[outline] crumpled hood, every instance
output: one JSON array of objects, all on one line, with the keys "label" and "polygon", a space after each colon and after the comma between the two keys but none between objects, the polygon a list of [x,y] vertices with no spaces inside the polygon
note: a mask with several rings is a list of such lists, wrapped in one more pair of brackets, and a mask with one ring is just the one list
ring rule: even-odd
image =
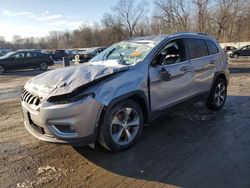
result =
[{"label": "crumpled hood", "polygon": [[26,83],[24,87],[29,91],[35,95],[37,95],[42,98],[48,98],[55,95],[60,95],[72,92],[75,89],[79,87],[89,83],[93,81],[121,71],[127,70],[129,66],[120,65],[117,61],[113,60],[107,60],[109,61],[102,62],[86,63],[81,65],[58,69],[46,72],[35,77],[31,79]]}]

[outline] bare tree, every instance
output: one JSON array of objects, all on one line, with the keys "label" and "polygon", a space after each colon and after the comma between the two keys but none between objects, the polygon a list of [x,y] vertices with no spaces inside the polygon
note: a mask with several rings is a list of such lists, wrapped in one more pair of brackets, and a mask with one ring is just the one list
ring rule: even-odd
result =
[{"label": "bare tree", "polygon": [[[155,2],[157,12],[158,13],[154,16],[159,18],[161,23],[165,24],[165,25],[168,29],[170,33],[174,32],[183,31],[188,31],[189,29],[189,23],[190,9],[187,2],[184,0],[159,0]],[[158,21],[159,23],[159,20],[155,20]]]},{"label": "bare tree", "polygon": [[140,20],[144,15],[145,11],[145,2],[143,2],[139,4],[136,5],[134,0],[120,0],[116,6],[112,8],[113,12],[114,10],[115,12],[119,18],[120,18],[121,22],[128,32],[130,37],[132,37],[134,33],[136,27]]},{"label": "bare tree", "polygon": [[108,45],[113,43],[116,42],[123,40],[125,38],[126,34],[123,29],[123,24],[122,26],[121,20],[114,15],[107,13],[103,15],[103,19],[101,21],[103,26],[104,32],[105,33],[104,36],[103,40],[104,40],[107,46],[108,43]]},{"label": "bare tree", "polygon": [[208,10],[208,6],[211,0],[193,0],[194,5],[196,6],[197,12],[197,26],[196,30],[199,32],[207,32],[207,28],[209,17]]}]

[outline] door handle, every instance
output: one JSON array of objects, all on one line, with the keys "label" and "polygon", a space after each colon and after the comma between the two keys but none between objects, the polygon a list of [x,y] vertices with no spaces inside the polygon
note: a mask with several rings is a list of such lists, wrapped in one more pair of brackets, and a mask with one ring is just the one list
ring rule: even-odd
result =
[{"label": "door handle", "polygon": [[216,61],[214,60],[212,60],[208,63],[211,64],[215,64]]},{"label": "door handle", "polygon": [[171,75],[169,71],[164,68],[166,67],[162,66],[160,72],[160,77],[165,81],[170,81],[171,79]]},{"label": "door handle", "polygon": [[190,71],[190,67],[188,66],[183,66],[185,67],[181,67],[180,70],[183,71]]}]

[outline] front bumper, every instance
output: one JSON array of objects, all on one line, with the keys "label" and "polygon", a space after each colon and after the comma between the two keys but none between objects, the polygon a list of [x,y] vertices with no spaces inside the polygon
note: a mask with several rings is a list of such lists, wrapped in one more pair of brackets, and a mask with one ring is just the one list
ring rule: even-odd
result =
[{"label": "front bumper", "polygon": [[98,121],[101,113],[102,105],[93,98],[92,97],[88,97],[83,100],[68,104],[63,104],[57,105],[47,102],[41,102],[37,108],[34,108],[26,102],[22,100],[22,106],[24,119],[24,123],[26,128],[32,135],[41,140],[49,142],[87,145],[92,143],[96,140]]}]

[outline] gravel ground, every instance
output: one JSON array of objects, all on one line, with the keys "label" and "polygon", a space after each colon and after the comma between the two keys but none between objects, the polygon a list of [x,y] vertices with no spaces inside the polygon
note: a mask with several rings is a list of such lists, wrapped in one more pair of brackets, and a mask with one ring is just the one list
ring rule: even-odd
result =
[{"label": "gravel ground", "polygon": [[[231,76],[227,101],[224,108],[220,111],[215,113],[206,109],[202,103],[194,104],[160,118],[145,127],[140,141],[132,148],[124,152],[113,154],[98,146],[94,150],[88,147],[74,147],[67,145],[50,144],[38,140],[29,134],[24,128],[19,98],[19,88],[31,77],[41,72],[37,71],[16,71],[0,77],[0,187],[193,187],[246,187],[250,187],[250,91],[250,62],[232,62],[231,67]],[[61,67],[57,65],[51,69]]]}]

